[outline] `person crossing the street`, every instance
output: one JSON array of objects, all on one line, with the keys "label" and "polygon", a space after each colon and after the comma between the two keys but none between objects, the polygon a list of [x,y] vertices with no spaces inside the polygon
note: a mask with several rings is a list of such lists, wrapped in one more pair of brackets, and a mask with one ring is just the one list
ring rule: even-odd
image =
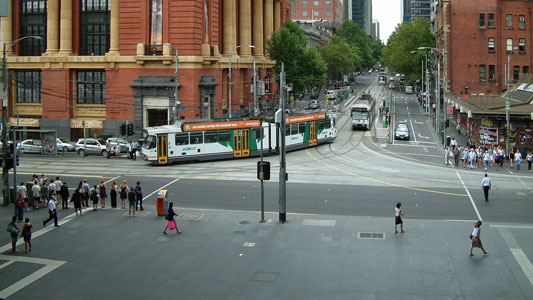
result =
[{"label": "person crossing the street", "polygon": [[487,174],[485,173],[484,177],[481,182],[481,189],[483,190],[485,202],[489,200],[489,191],[491,188],[491,181]]}]

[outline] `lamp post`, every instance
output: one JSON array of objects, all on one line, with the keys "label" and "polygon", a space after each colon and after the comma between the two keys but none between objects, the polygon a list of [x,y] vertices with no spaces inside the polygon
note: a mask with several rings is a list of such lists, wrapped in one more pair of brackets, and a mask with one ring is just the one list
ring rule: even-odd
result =
[{"label": "lamp post", "polygon": [[510,74],[510,63],[513,52],[513,50],[518,49],[515,47],[509,52],[507,62],[507,99],[505,104],[506,116],[506,153],[508,156],[510,145],[510,85],[511,81]]},{"label": "lamp post", "polygon": [[422,67],[421,72],[421,85],[422,101],[425,105],[425,109],[426,113],[430,112],[428,107],[429,105],[427,97],[425,96],[425,92],[428,88],[427,79],[427,75],[426,77],[426,81],[424,84],[424,62],[426,62],[425,66],[426,72],[427,74],[427,52],[423,51],[425,52],[417,51],[416,50],[409,53],[413,54],[418,53],[423,53],[425,56],[425,60],[422,60],[421,63]]},{"label": "lamp post", "polygon": [[[7,64],[6,55],[11,49],[14,45],[21,41],[25,39],[32,38],[40,40],[42,38],[38,36],[25,36],[9,43],[3,43],[2,70],[2,86],[0,90],[0,96],[2,99],[2,128],[1,132],[2,142],[2,168],[3,190],[3,197],[5,205],[9,204],[10,193],[9,192],[9,177],[8,179],[9,172],[8,159],[10,155],[7,152],[8,137],[7,130],[7,107],[8,103],[7,94]],[[13,145],[13,159],[16,160],[16,145]],[[16,186],[16,182],[14,182],[14,187]]]},{"label": "lamp post", "polygon": [[[436,94],[437,98],[436,109],[436,124],[435,128],[438,134],[441,134],[440,131],[441,122],[440,117],[440,105],[441,107],[440,98],[440,60],[437,60],[437,79]],[[446,51],[431,47],[420,47],[417,49],[422,50],[432,50],[442,55],[443,59],[443,61],[446,61]],[[446,72],[444,72],[444,79],[446,85]],[[445,91],[447,89],[444,89],[444,93]]]},{"label": "lamp post", "polygon": [[[228,90],[229,90],[228,94],[229,100],[228,98],[229,104],[228,111],[230,120],[232,117],[232,77],[231,66],[232,50],[232,46],[230,46],[229,49],[229,62],[228,83]],[[246,47],[255,48],[255,46],[253,45],[239,45],[233,48],[237,49],[241,47]],[[254,75],[255,73],[255,56],[253,56],[254,62]],[[255,80],[255,74],[254,76],[254,82]],[[255,99],[255,94],[254,96],[254,101]]]}]

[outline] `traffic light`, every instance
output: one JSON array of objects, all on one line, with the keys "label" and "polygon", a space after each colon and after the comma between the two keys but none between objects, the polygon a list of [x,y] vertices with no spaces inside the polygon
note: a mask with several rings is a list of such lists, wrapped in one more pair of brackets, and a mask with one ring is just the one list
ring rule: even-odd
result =
[{"label": "traffic light", "polygon": [[120,133],[122,136],[126,135],[126,124],[124,123],[120,125]]},{"label": "traffic light", "polygon": [[134,134],[134,128],[133,124],[128,124],[127,127],[127,135],[130,136]]},{"label": "traffic light", "polygon": [[258,161],[257,164],[257,178],[260,180],[270,180],[270,162],[268,161],[263,161],[263,172],[261,175],[261,161]]}]

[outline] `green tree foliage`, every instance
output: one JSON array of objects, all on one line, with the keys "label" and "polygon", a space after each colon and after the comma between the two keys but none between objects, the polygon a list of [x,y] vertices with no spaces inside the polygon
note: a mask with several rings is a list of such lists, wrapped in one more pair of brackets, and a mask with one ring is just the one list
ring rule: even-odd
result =
[{"label": "green tree foliage", "polygon": [[381,40],[371,40],[371,45],[370,43],[372,54],[372,55],[375,61],[379,61],[381,59],[382,53],[383,48],[385,47]]},{"label": "green tree foliage", "polygon": [[327,65],[329,71],[334,77],[339,78],[338,74],[339,75],[343,75],[351,73],[357,68],[360,67],[361,59],[358,53],[358,49],[355,49],[348,44],[346,40],[334,34],[329,44],[319,49],[323,58]]},{"label": "green tree foliage", "polygon": [[276,62],[274,68],[278,74],[281,70],[281,63],[284,63],[287,80],[287,83],[292,83],[294,92],[301,92],[307,88],[312,87],[318,87],[324,84],[326,77],[326,64],[316,49],[306,49],[307,40],[303,31],[298,25],[288,18],[279,31],[272,34],[271,38],[267,40],[267,44],[266,49],[270,58]]},{"label": "green tree foliage", "polygon": [[360,28],[357,24],[350,20],[345,20],[342,24],[340,28],[338,29],[336,34],[341,37],[344,38],[351,47],[358,49],[358,54],[361,59],[361,68],[368,68],[372,67],[375,63],[377,59],[373,55],[373,51],[371,45],[373,41],[371,38],[366,35],[365,31]]},{"label": "green tree foliage", "polygon": [[[385,66],[392,70],[403,73],[408,81],[413,81],[418,78],[421,72],[421,61],[424,56],[423,51],[418,50],[419,47],[435,47],[435,37],[431,31],[430,23],[424,18],[419,18],[412,22],[404,22],[397,26],[395,30],[389,38],[387,44],[383,50],[381,60]],[[410,53],[413,51],[420,51],[420,53]]]}]

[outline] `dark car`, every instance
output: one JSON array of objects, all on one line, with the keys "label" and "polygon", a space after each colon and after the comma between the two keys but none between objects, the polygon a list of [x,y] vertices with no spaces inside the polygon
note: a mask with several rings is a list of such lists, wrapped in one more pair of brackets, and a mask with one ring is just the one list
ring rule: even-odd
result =
[{"label": "dark car", "polygon": [[319,109],[320,107],[320,103],[316,100],[311,101],[308,105],[308,108],[311,109]]},{"label": "dark car", "polygon": [[407,123],[398,123],[396,127],[395,132],[394,138],[397,140],[401,140],[399,139],[405,140],[409,140],[410,138],[410,134],[409,127]]}]

